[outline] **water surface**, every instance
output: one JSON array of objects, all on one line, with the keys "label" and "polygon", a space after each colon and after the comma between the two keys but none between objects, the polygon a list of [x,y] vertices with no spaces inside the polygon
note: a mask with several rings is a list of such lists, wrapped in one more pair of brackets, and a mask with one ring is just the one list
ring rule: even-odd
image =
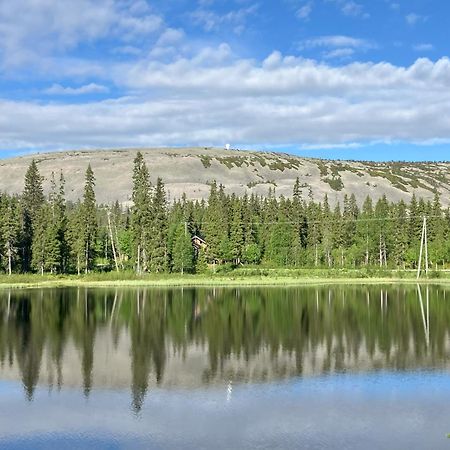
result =
[{"label": "water surface", "polygon": [[110,289],[61,288],[57,289],[0,291],[0,448],[23,449],[59,448],[63,449],[230,448],[378,448],[450,448],[446,435],[450,430],[450,293],[445,287],[377,286],[341,286],[292,288]]}]

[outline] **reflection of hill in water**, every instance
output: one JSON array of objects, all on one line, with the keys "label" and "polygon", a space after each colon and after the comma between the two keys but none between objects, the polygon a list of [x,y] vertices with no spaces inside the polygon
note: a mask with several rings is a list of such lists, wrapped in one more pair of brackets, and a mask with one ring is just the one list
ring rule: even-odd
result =
[{"label": "reflection of hill in water", "polygon": [[192,388],[208,385],[224,385],[230,381],[244,383],[280,380],[296,376],[313,376],[341,371],[361,372],[379,369],[447,368],[450,351],[450,304],[445,298],[447,293],[440,288],[430,288],[427,301],[426,288],[422,288],[422,302],[416,288],[336,287],[329,289],[301,288],[277,289],[250,289],[104,290],[66,289],[1,292],[0,297],[0,336],[1,378],[22,380],[28,397],[32,397],[36,385],[81,387],[87,396],[92,388],[131,388],[137,408],[148,389],[157,386],[168,388]]}]

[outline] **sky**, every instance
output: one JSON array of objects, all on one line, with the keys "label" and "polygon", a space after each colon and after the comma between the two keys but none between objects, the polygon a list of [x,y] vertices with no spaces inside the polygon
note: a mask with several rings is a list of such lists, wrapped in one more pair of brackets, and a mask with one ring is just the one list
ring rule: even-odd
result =
[{"label": "sky", "polygon": [[450,160],[450,41],[447,34],[450,2],[441,0],[16,0],[0,0],[0,157],[41,151],[70,149],[187,146],[212,146],[282,151],[309,156],[348,159],[392,160]]}]

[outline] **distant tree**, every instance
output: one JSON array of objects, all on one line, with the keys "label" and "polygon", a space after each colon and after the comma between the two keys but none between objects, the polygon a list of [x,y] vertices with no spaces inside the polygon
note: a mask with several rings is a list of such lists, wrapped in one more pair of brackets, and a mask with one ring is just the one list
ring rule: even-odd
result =
[{"label": "distant tree", "polygon": [[178,227],[176,235],[174,248],[173,253],[173,269],[175,272],[188,273],[192,272],[194,268],[194,250],[192,244],[190,235],[186,225],[182,223]]},{"label": "distant tree", "polygon": [[0,237],[1,249],[0,254],[4,254],[6,261],[6,270],[9,275],[12,274],[15,257],[17,253],[20,237],[20,228],[21,224],[20,215],[21,212],[19,203],[17,198],[4,195],[0,197]]},{"label": "distant tree", "polygon": [[92,269],[95,256],[95,248],[96,238],[98,230],[97,219],[96,200],[94,188],[95,186],[95,176],[89,163],[85,176],[85,183],[81,213],[82,211],[82,228],[81,230],[83,238],[84,250],[84,265],[85,273]]},{"label": "distant tree", "polygon": [[157,273],[168,270],[167,234],[168,230],[167,203],[164,184],[161,178],[158,178],[157,180],[151,205],[152,214],[151,223],[151,232],[149,242],[149,246],[150,264],[151,270]]},{"label": "distant tree", "polygon": [[149,244],[149,235],[151,224],[151,186],[149,172],[141,152],[138,152],[134,160],[133,177],[133,186],[132,197],[133,205],[131,209],[131,230],[133,246],[133,253],[136,263],[136,271],[139,273],[148,269],[148,253],[147,249]]},{"label": "distant tree", "polygon": [[84,267],[85,261],[85,235],[83,229],[84,216],[82,204],[78,202],[71,211],[68,216],[67,235],[72,263],[78,275],[80,275],[81,271]]},{"label": "distant tree", "polygon": [[230,255],[236,264],[239,264],[241,259],[244,245],[244,227],[242,209],[242,205],[238,198],[233,197],[231,201],[231,212],[230,233],[230,237],[229,241],[230,247]]},{"label": "distant tree", "polygon": [[223,245],[228,236],[227,212],[224,203],[223,194],[218,190],[216,182],[212,182],[208,201],[208,205],[205,212],[202,230],[206,241],[208,243],[207,254],[208,258],[212,261],[218,260],[223,257]]},{"label": "distant tree", "polygon": [[42,178],[40,174],[35,160],[33,159],[25,174],[24,190],[22,196],[22,206],[23,214],[22,229],[23,269],[26,273],[30,268],[32,259],[32,246],[34,231],[34,225],[39,212],[45,201],[42,184]]}]

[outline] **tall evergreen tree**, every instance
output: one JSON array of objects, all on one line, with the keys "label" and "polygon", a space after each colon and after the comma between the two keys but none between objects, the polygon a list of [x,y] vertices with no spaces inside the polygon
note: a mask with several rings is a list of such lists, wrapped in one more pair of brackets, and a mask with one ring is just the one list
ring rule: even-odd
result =
[{"label": "tall evergreen tree", "polygon": [[223,254],[223,243],[227,240],[228,236],[227,221],[225,217],[225,208],[223,202],[223,197],[218,190],[216,182],[212,182],[207,207],[205,213],[202,231],[207,244],[207,257],[213,262],[222,258]]},{"label": "tall evergreen tree", "polygon": [[133,246],[133,253],[136,263],[136,271],[139,273],[148,270],[148,253],[147,249],[149,244],[151,221],[151,183],[148,169],[141,152],[138,152],[134,160],[133,177],[133,186],[132,197],[133,205],[131,211],[131,227]]},{"label": "tall evergreen tree", "polygon": [[23,223],[22,234],[22,260],[23,270],[27,272],[30,268],[32,259],[32,245],[34,232],[33,227],[39,212],[45,201],[42,184],[42,178],[39,172],[36,161],[33,159],[27,170],[25,177],[24,190],[22,196]]},{"label": "tall evergreen tree", "polygon": [[242,202],[234,196],[231,202],[231,211],[230,234],[231,255],[233,259],[235,264],[240,264],[242,256],[242,252],[244,248],[244,227],[242,209]]},{"label": "tall evergreen tree", "polygon": [[8,274],[11,275],[13,270],[14,263],[18,248],[20,237],[20,207],[17,198],[5,196],[1,196],[0,221],[0,239],[2,248],[0,253],[4,255],[6,262],[5,266]]},{"label": "tall evergreen tree", "polygon": [[151,206],[152,213],[151,232],[148,252],[150,256],[150,264],[151,270],[158,273],[167,270],[168,266],[167,237],[167,231],[168,227],[167,218],[167,203],[164,185],[161,178],[158,177],[153,196]]},{"label": "tall evergreen tree", "polygon": [[173,253],[173,270],[176,272],[181,272],[182,274],[186,272],[192,272],[194,268],[194,250],[192,244],[190,235],[187,227],[187,223],[181,223],[178,227],[176,235]]},{"label": "tall evergreen tree", "polygon": [[92,269],[96,251],[95,247],[97,232],[98,232],[97,217],[96,200],[94,188],[95,186],[95,176],[89,163],[85,176],[85,182],[82,207],[82,231],[84,247],[84,265],[85,273]]}]

